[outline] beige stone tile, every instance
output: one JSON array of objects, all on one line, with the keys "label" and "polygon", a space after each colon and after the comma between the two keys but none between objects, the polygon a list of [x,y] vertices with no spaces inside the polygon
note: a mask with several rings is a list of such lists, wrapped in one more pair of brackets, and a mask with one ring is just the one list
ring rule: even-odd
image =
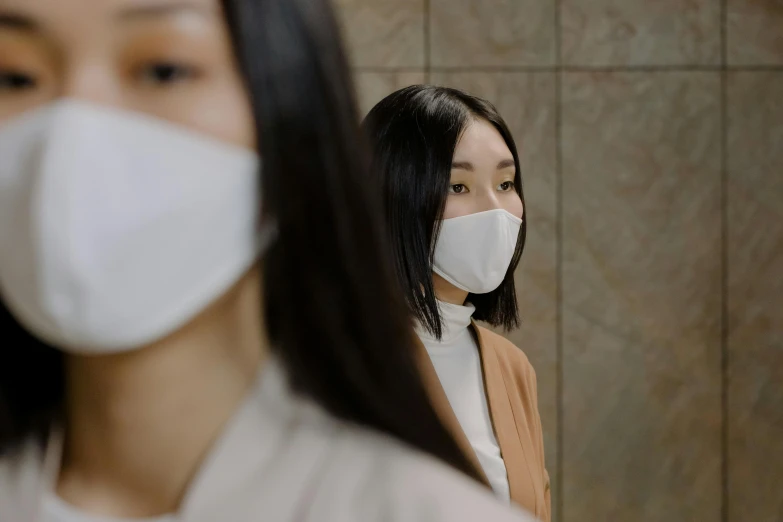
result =
[{"label": "beige stone tile", "polygon": [[430,0],[431,48],[431,62],[434,67],[499,66],[536,66],[555,65],[555,3],[551,0]]},{"label": "beige stone tile", "polygon": [[547,466],[553,481],[553,492],[558,486],[556,482],[557,460],[556,310],[556,254],[555,79],[552,73],[437,73],[432,76],[433,83],[461,89],[493,102],[509,126],[519,149],[529,223],[526,246],[516,277],[522,323],[522,328],[505,335],[528,355],[537,373],[540,410],[544,432]]},{"label": "beige stone tile", "polygon": [[728,106],[728,222],[729,402],[729,505],[731,522],[755,520],[780,520],[783,510],[783,364],[783,72],[732,73],[729,77]]},{"label": "beige stone tile", "polygon": [[334,0],[337,12],[343,27],[353,67],[423,67],[425,63],[424,26],[424,0]]},{"label": "beige stone tile", "polygon": [[419,71],[390,72],[362,71],[356,71],[354,76],[357,89],[357,94],[360,111],[362,118],[381,100],[386,96],[399,89],[412,85],[425,83],[425,74],[423,70]]},{"label": "beige stone tile", "polygon": [[638,72],[634,73],[566,73],[563,78],[563,387],[564,505],[563,520],[608,520],[713,522],[721,517],[721,357],[720,324],[721,311],[720,104],[718,73]]},{"label": "beige stone tile", "polygon": [[680,65],[717,65],[720,61],[720,1],[715,0],[561,0],[562,48],[564,64],[578,66]]},{"label": "beige stone tile", "polygon": [[779,0],[727,0],[727,36],[728,40],[727,51],[729,63],[735,65],[783,65],[783,3]]}]

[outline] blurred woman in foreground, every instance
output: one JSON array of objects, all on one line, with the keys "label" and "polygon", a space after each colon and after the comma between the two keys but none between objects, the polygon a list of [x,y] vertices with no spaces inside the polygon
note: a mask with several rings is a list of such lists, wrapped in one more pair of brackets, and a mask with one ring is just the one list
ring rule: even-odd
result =
[{"label": "blurred woman in foreground", "polygon": [[421,383],[404,309],[393,288],[361,154],[357,154],[356,115],[334,21],[324,0],[0,0],[0,326],[5,344],[0,369],[0,521],[74,522],[146,517],[150,520],[227,521],[478,520],[526,520],[496,504],[475,480],[479,474],[437,417]]}]

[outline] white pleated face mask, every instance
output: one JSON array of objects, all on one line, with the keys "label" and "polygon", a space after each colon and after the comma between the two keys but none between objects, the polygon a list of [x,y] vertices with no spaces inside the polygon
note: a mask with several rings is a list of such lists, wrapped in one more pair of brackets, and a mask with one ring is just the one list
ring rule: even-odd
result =
[{"label": "white pleated face mask", "polygon": [[434,254],[433,271],[455,286],[470,293],[479,294],[489,293],[499,287],[506,275],[515,251],[522,220],[502,208],[443,220],[436,243]]},{"label": "white pleated face mask", "polygon": [[140,347],[176,331],[231,287],[249,270],[273,235],[271,231],[259,232],[259,159],[254,152],[205,137],[181,127],[148,116],[66,99],[23,115],[0,127],[0,297],[19,321],[36,336],[61,349],[85,353],[112,353]]}]

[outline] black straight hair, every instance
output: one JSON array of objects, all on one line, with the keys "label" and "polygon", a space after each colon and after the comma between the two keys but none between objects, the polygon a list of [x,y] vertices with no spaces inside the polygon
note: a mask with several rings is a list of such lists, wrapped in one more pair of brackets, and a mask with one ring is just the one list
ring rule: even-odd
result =
[{"label": "black straight hair", "polygon": [[[387,231],[394,254],[396,272],[411,312],[421,325],[438,338],[442,336],[442,322],[436,299],[432,275],[434,249],[447,200],[452,162],[456,147],[465,129],[473,120],[484,120],[497,129],[511,152],[515,166],[515,189],[524,203],[524,196],[518,152],[510,130],[494,106],[487,101],[453,88],[427,85],[413,85],[394,92],[375,105],[362,124],[372,146],[372,173],[380,178],[377,182],[383,192]],[[503,282],[497,289],[485,294],[469,294],[468,301],[476,307],[473,318],[509,330],[520,325],[514,278],[514,273],[524,249],[527,225],[526,208],[513,257]]]},{"label": "black straight hair", "polygon": [[[363,152],[351,79],[329,0],[223,0],[223,7],[251,99],[263,161],[261,202],[265,219],[275,220],[279,232],[275,243],[263,258],[263,290],[267,329],[273,349],[283,364],[295,391],[314,399],[335,416],[388,434],[439,459],[481,482],[480,475],[442,422],[428,396],[416,362],[414,335],[387,256],[378,204],[367,173],[369,161]],[[5,340],[0,372],[0,455],[34,434],[42,438],[61,409],[64,392],[62,354],[29,334],[0,303],[0,329]]]}]

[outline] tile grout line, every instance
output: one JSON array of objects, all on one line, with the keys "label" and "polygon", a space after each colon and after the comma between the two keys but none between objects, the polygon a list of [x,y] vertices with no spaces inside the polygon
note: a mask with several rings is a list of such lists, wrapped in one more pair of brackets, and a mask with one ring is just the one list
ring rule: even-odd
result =
[{"label": "tile grout line", "polygon": [[721,522],[729,522],[729,449],[728,440],[729,428],[728,391],[729,369],[728,338],[729,331],[728,318],[728,167],[728,41],[728,0],[721,0],[721,70],[720,79],[721,165],[720,198],[721,220],[721,341],[720,345],[721,355],[721,513]]},{"label": "tile grout line", "polygon": [[427,84],[431,83],[431,39],[430,35],[431,29],[431,0],[423,0],[424,18],[423,17],[424,51],[424,82]]},{"label": "tile grout line", "polygon": [[[431,66],[429,58],[429,46],[425,46],[425,63],[424,68],[427,73],[432,72],[512,73],[550,73],[565,72],[588,73],[618,73],[692,72],[696,71],[717,72],[783,72],[783,65],[738,65],[732,66],[714,65],[638,66],[509,66],[496,66],[483,67],[479,66],[457,67]],[[422,71],[422,67],[406,67],[359,66],[353,68],[356,72],[383,73],[417,72]]]},{"label": "tile grout line", "polygon": [[554,22],[555,68],[555,134],[556,224],[556,379],[556,441],[557,445],[556,452],[557,457],[555,503],[557,507],[557,518],[554,522],[561,522],[565,520],[564,505],[564,429],[563,425],[564,411],[563,391],[564,387],[563,356],[563,206],[563,172],[562,149],[562,76],[563,72],[562,61],[561,6],[561,0],[555,0]]}]

